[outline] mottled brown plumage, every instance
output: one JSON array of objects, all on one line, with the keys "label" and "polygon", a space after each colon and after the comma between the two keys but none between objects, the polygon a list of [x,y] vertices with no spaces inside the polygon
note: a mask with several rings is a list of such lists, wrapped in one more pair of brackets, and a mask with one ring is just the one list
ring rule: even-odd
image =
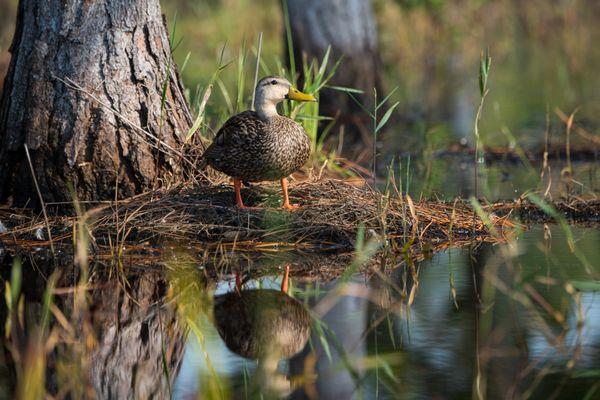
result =
[{"label": "mottled brown plumage", "polygon": [[291,119],[277,114],[276,105],[286,99],[301,101],[316,101],[315,97],[298,92],[288,81],[280,77],[266,77],[260,80],[255,90],[255,111],[245,111],[230,118],[219,130],[213,142],[204,152],[203,162],[233,178],[237,203],[240,208],[246,208],[242,201],[240,191],[240,181],[252,182],[281,180],[284,198],[283,208],[294,209],[289,202],[286,177],[301,168],[310,156],[310,141],[302,126]]},{"label": "mottled brown plumage", "polygon": [[230,118],[219,131],[215,139],[205,152],[204,157],[209,165],[231,177],[250,182],[263,181],[275,181],[286,177],[301,168],[310,156],[310,141],[301,125],[286,117],[277,115],[264,120],[254,111],[245,111]]},{"label": "mottled brown plumage", "polygon": [[258,359],[271,355],[284,358],[289,358],[301,351],[306,344],[310,334],[311,317],[302,304],[282,291],[276,290],[253,289],[231,292],[219,296],[215,296],[213,309],[216,327],[222,339],[230,350],[246,358]]}]

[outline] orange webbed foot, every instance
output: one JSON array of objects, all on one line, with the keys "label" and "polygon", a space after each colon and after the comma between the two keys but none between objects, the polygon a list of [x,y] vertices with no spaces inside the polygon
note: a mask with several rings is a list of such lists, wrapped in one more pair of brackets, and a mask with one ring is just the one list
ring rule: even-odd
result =
[{"label": "orange webbed foot", "polygon": [[234,179],[234,185],[236,204],[239,209],[243,210],[252,211],[258,210],[262,209],[260,207],[256,207],[248,206],[244,205],[241,195],[241,180],[237,179]]},{"label": "orange webbed foot", "polygon": [[288,191],[288,183],[286,178],[282,178],[281,181],[282,190],[283,198],[283,203],[282,208],[291,211],[297,210],[300,206],[297,204],[291,204],[290,201]]},{"label": "orange webbed foot", "polygon": [[299,209],[301,205],[297,204],[284,203],[282,207],[284,209],[290,211],[294,211]]}]

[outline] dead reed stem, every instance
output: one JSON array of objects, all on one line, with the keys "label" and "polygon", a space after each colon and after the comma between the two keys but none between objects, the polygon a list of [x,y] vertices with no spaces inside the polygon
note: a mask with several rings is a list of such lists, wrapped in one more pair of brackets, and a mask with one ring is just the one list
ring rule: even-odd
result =
[{"label": "dead reed stem", "polygon": [[24,148],[34,183],[42,209],[48,235],[49,242],[52,254],[55,255],[55,252],[50,225],[46,209],[46,206],[38,184],[34,169],[27,144],[24,144]]}]

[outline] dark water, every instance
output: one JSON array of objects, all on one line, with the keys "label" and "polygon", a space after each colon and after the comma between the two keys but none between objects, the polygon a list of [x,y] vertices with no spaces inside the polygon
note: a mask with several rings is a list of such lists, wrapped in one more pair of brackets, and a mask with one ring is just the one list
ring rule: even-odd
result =
[{"label": "dark water", "polygon": [[[184,253],[171,257],[158,269],[130,264],[111,277],[105,273],[112,268],[102,264],[91,268],[91,286],[78,298],[72,286],[81,278],[72,268],[59,268],[63,274],[52,301],[62,314],[54,310],[43,340],[50,350],[44,358],[47,391],[56,394],[62,388],[68,393],[96,392],[99,398],[143,397],[147,395],[180,399],[199,398],[256,398],[262,390],[264,397],[319,398],[598,398],[600,387],[600,268],[597,261],[600,232],[594,228],[573,228],[570,233],[557,226],[534,226],[509,245],[483,245],[446,251],[417,264],[390,263],[385,271],[371,270],[369,274],[326,282],[291,276],[289,297],[281,292],[283,265],[270,264],[271,273],[259,278],[242,272],[243,285],[238,293],[233,275],[225,267],[218,282],[205,277],[203,265],[191,263]],[[42,291],[49,275],[41,265],[25,260],[22,268],[26,327],[24,332],[14,331],[5,344],[30,349],[41,328]],[[15,360],[9,346],[2,357],[0,392],[9,397],[15,382]],[[271,349],[276,344],[292,346],[285,358]],[[228,292],[234,303],[224,308],[217,299]],[[228,334],[243,344],[236,346],[223,340]],[[263,350],[266,354],[251,353],[250,341]],[[260,299],[247,302],[248,292]],[[567,243],[572,233],[574,250]],[[2,320],[9,320],[5,309]]]}]

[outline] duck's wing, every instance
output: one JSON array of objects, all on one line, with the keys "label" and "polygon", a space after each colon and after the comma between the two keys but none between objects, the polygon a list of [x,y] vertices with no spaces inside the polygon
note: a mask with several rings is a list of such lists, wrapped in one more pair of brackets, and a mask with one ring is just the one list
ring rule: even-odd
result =
[{"label": "duck's wing", "polygon": [[217,133],[213,141],[205,150],[201,158],[200,168],[203,169],[209,164],[221,171],[227,173],[224,169],[229,166],[238,164],[238,158],[244,158],[244,149],[256,139],[264,129],[264,123],[254,111],[245,111],[229,118]]},{"label": "duck's wing", "polygon": [[264,122],[260,119],[256,113],[252,111],[245,111],[229,118],[219,130],[211,146],[228,147],[233,147],[242,145],[249,140],[253,140],[263,129]]}]

